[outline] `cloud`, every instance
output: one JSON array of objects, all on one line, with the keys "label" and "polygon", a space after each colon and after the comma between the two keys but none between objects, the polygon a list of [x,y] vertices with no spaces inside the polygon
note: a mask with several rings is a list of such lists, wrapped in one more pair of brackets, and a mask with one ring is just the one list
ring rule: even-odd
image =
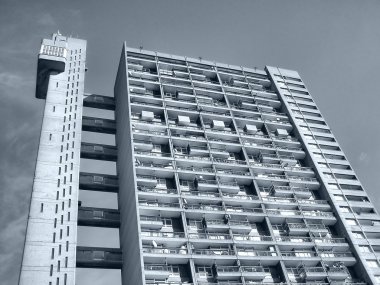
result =
[{"label": "cloud", "polygon": [[368,154],[365,152],[361,152],[359,156],[359,161],[364,163],[368,163],[370,162],[370,158]]},{"label": "cloud", "polygon": [[2,284],[17,284],[18,277],[22,256],[23,245],[19,242],[25,236],[26,216],[22,216],[10,222],[2,229],[2,233],[0,236],[0,264],[2,265],[0,268],[0,276],[2,276]]},{"label": "cloud", "polygon": [[39,25],[46,26],[56,26],[56,22],[50,13],[43,13],[39,18],[37,22]]},{"label": "cloud", "polygon": [[0,72],[0,87],[11,88],[20,88],[22,84],[22,86],[23,86],[31,84],[31,78],[26,78],[18,74],[6,71],[2,72]]}]

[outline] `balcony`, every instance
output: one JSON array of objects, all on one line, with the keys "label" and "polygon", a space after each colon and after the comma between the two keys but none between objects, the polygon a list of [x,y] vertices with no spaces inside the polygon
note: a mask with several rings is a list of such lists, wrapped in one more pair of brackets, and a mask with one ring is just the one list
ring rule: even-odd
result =
[{"label": "balcony", "polygon": [[237,194],[240,190],[240,188],[237,182],[231,182],[219,181],[219,189],[224,193]]},{"label": "balcony", "polygon": [[111,175],[98,174],[92,173],[88,173],[80,172],[79,183],[79,188],[83,190],[103,191],[108,192],[112,192],[117,193],[118,191],[118,180],[117,176]]},{"label": "balcony", "polygon": [[220,175],[223,174],[234,176],[238,175],[239,176],[249,176],[252,174],[248,171],[244,171],[234,170],[224,169],[218,168],[217,170],[216,168],[216,173]]},{"label": "balcony", "polygon": [[229,157],[229,152],[223,149],[213,148],[212,147],[210,151],[214,158],[214,161],[218,162],[221,161],[221,162],[225,160]]},{"label": "balcony", "polygon": [[271,259],[273,258],[275,260],[279,259],[276,257],[278,256],[276,251],[262,250],[257,250],[249,248],[237,248],[237,254],[239,257],[240,258],[254,259],[254,258],[258,260],[263,261],[266,259]]},{"label": "balcony", "polygon": [[302,214],[307,217],[318,217],[331,218],[335,219],[334,214],[332,212],[328,212],[318,211],[320,210],[314,211],[314,210],[312,211],[302,211]]},{"label": "balcony", "polygon": [[265,243],[269,242],[269,243],[273,242],[273,238],[271,236],[257,235],[249,235],[249,234],[252,229],[252,227],[250,227],[251,230],[245,234],[233,234],[233,239],[234,239],[236,243],[240,244],[241,243],[251,243],[255,244],[260,243]]},{"label": "balcony", "polygon": [[141,195],[142,197],[144,193],[145,193],[152,196],[153,194],[153,196],[157,194],[177,194],[177,189],[173,188],[156,188],[150,187],[138,186],[137,188]]},{"label": "balcony", "polygon": [[158,185],[158,181],[157,177],[153,176],[145,175],[137,175],[136,178],[138,185],[140,186],[153,188],[157,186]]},{"label": "balcony", "polygon": [[349,275],[345,266],[343,265],[336,267],[329,267],[327,271],[327,275],[330,279],[331,280],[337,280],[342,281],[349,277]]},{"label": "balcony", "polygon": [[120,249],[114,248],[108,248],[86,247],[79,247],[78,245],[76,256],[76,266],[79,268],[98,268],[117,269],[121,269],[122,265],[122,253]]},{"label": "balcony", "polygon": [[[155,201],[144,200],[140,200],[139,202],[139,206],[141,207],[154,208],[161,208],[162,211],[167,208],[171,208],[178,209],[180,208],[180,204],[178,203],[167,203]],[[141,214],[143,211],[141,208],[140,210]]]},{"label": "balcony", "polygon": [[142,230],[141,233],[142,238],[146,237],[147,238],[159,238],[180,239],[185,238],[185,234],[182,232],[170,232],[151,230]]},{"label": "balcony", "polygon": [[221,280],[226,280],[238,278],[241,276],[241,271],[239,266],[215,266],[215,275],[216,279]]},{"label": "balcony", "polygon": [[222,193],[222,195],[225,199],[238,200],[243,203],[244,202],[255,201],[259,201],[259,197],[254,195],[242,194],[226,193]]},{"label": "balcony", "polygon": [[307,281],[311,281],[324,280],[327,276],[327,274],[324,268],[322,267],[309,267],[303,266],[299,268],[298,269],[298,273],[299,277]]},{"label": "balcony", "polygon": [[83,105],[84,107],[88,107],[101,109],[110,110],[115,110],[115,99],[112,97],[100,95],[92,94],[85,94],[84,96]]},{"label": "balcony", "polygon": [[206,190],[204,191],[216,189],[218,188],[218,184],[216,180],[209,180],[199,179],[195,179],[194,182],[194,187],[198,190]]},{"label": "balcony", "polygon": [[274,238],[277,242],[287,244],[289,244],[290,242],[291,246],[297,246],[301,248],[304,248],[307,243],[311,244],[313,241],[310,237],[296,236],[277,236]]},{"label": "balcony", "polygon": [[189,155],[193,156],[207,156],[209,155],[209,151],[207,146],[190,146],[189,149]]},{"label": "balcony", "polygon": [[299,260],[305,260],[312,261],[313,259],[315,260],[319,260],[318,252],[317,254],[316,252],[309,250],[302,250],[298,249],[300,250],[288,251],[282,251],[281,253],[281,257],[290,259],[294,258],[298,261]]},{"label": "balcony", "polygon": [[[242,275],[246,280],[261,281],[266,277],[266,272],[265,272],[263,267],[261,266],[241,266]],[[248,284],[250,284],[249,282]]]},{"label": "balcony", "polygon": [[187,204],[184,206],[186,210],[195,210],[198,214],[199,210],[204,211],[212,212],[214,213],[215,211],[224,212],[224,210],[223,206],[221,206],[210,204]]},{"label": "balcony", "polygon": [[285,226],[285,230],[290,234],[288,235],[296,236],[308,233],[309,231],[309,230],[306,224],[296,223],[287,223]]},{"label": "balcony", "polygon": [[349,246],[345,238],[333,238],[329,237],[325,236],[327,237],[314,237],[313,240],[319,250],[328,250],[332,249],[339,248],[339,250],[344,250],[349,248]]},{"label": "balcony", "polygon": [[78,212],[78,225],[81,226],[107,227],[110,228],[118,228],[120,225],[120,215],[118,210],[87,207],[79,207]]},{"label": "balcony", "polygon": [[281,186],[273,185],[268,189],[269,191],[269,195],[279,197],[291,197],[295,195],[299,198],[303,198],[308,199],[313,196],[312,195],[311,191],[307,188],[296,187],[288,186]]},{"label": "balcony", "polygon": [[287,177],[292,185],[300,187],[308,187],[311,189],[318,189],[320,185],[317,179],[315,178],[306,177],[298,176],[293,176],[287,175]]},{"label": "balcony", "polygon": [[220,196],[218,192],[208,191],[189,191],[181,190],[181,196],[194,196],[191,198],[195,198],[204,199],[201,197],[206,197],[215,198],[213,197],[219,198]]},{"label": "balcony", "polygon": [[152,216],[140,216],[140,222],[141,228],[145,228],[154,230],[158,230],[162,228],[163,226],[163,222],[161,218],[160,217]]},{"label": "balcony", "polygon": [[260,180],[259,182],[264,184],[267,185],[272,183],[272,181],[285,182],[285,183],[288,182],[287,176],[273,173],[254,173],[254,178],[255,176],[256,180]]},{"label": "balcony", "polygon": [[189,233],[188,236],[189,239],[207,239],[208,244],[209,244],[220,241],[229,241],[231,240],[231,236],[229,234],[215,233]]},{"label": "balcony", "polygon": [[[172,265],[158,264],[145,264],[144,267],[145,276],[146,278],[165,279],[171,278],[175,276],[176,277],[180,278],[179,272],[178,271],[178,267],[176,268],[178,272],[173,272],[175,271],[173,266]],[[157,281],[157,283],[146,283],[149,284],[161,284],[164,282],[162,281]],[[170,285],[170,282],[166,283]],[[176,284],[180,284],[177,281]]]},{"label": "balcony", "polygon": [[81,147],[81,158],[100,160],[111,161],[117,161],[117,150],[116,146],[98,144],[86,143],[82,142]]},{"label": "balcony", "polygon": [[99,118],[89,117],[83,116],[82,121],[82,131],[96,132],[100,133],[115,134],[116,132],[116,124],[114,120],[111,120]]},{"label": "balcony", "polygon": [[[216,163],[218,163],[237,165],[242,165],[246,166],[246,162],[242,160],[232,159],[234,158],[227,159],[215,158],[212,160]],[[216,154],[212,151],[213,156]],[[228,151],[227,154],[229,155]]]},{"label": "balcony", "polygon": [[193,249],[192,253],[194,254],[192,255],[201,255],[203,259],[209,256],[213,258],[217,258],[219,256],[223,259],[224,256],[235,256],[235,251],[231,249],[225,248],[217,248],[213,249]]},{"label": "balcony", "polygon": [[188,250],[185,248],[169,248],[151,247],[143,247],[143,249],[142,250],[144,254],[157,255],[171,255],[169,256],[176,255],[186,255],[188,254]]}]

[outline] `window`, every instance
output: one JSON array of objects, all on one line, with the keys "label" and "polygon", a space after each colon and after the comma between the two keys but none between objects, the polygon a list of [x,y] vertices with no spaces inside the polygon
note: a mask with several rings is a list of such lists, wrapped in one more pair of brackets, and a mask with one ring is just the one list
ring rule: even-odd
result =
[{"label": "window", "polygon": [[346,219],[347,224],[350,225],[354,226],[358,225],[357,221],[353,219]]},{"label": "window", "polygon": [[372,252],[369,246],[359,246],[359,248],[360,252],[365,253],[371,253]]},{"label": "window", "polygon": [[360,239],[364,239],[364,234],[360,232],[352,232],[353,236],[356,238]]},{"label": "window", "polygon": [[367,264],[370,268],[378,268],[380,267],[378,262],[375,260],[366,260]]},{"label": "window", "polygon": [[344,199],[343,195],[334,195],[335,199],[338,201],[344,201]]},{"label": "window", "polygon": [[349,207],[340,207],[341,211],[344,213],[350,213],[351,211]]}]

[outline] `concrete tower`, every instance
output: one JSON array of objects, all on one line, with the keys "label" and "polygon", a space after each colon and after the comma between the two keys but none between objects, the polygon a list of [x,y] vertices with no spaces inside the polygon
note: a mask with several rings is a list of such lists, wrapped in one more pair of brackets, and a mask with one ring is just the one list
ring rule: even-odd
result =
[{"label": "concrete tower", "polygon": [[[39,57],[36,97],[45,99],[46,103],[35,175],[20,284],[75,285],[75,268],[120,269],[122,285],[169,284],[223,285],[232,284],[320,284],[380,284],[380,218],[344,154],[298,73],[294,71],[272,67],[260,70],[130,48],[124,44],[118,70],[113,97],[83,93],[86,42],[55,34],[52,39],[43,41]],[[77,246],[77,226],[119,228],[120,248]],[[118,195],[118,209],[87,207],[78,201],[78,190],[110,192]],[[108,171],[88,172],[80,164],[80,159],[90,159],[93,166],[109,160],[115,164],[115,174]],[[81,132],[114,135],[114,145],[99,141],[85,142],[80,139]],[[86,114],[87,107],[97,110],[113,111],[113,118]]]}]

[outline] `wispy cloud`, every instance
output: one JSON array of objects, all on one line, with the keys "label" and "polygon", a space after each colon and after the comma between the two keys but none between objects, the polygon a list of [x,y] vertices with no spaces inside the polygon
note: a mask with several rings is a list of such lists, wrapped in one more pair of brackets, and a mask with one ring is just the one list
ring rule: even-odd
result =
[{"label": "wispy cloud", "polygon": [[39,25],[46,26],[56,26],[56,22],[50,13],[43,13],[39,18],[37,22]]},{"label": "wispy cloud", "polygon": [[359,161],[363,163],[369,163],[370,161],[371,160],[369,155],[367,155],[369,154],[365,152],[361,152],[359,156]]},{"label": "wispy cloud", "polygon": [[7,71],[2,71],[4,72],[0,72],[0,87],[11,88],[19,89],[22,86],[28,85],[28,86],[32,84],[32,80],[28,75],[27,79],[26,77],[19,74]]}]

